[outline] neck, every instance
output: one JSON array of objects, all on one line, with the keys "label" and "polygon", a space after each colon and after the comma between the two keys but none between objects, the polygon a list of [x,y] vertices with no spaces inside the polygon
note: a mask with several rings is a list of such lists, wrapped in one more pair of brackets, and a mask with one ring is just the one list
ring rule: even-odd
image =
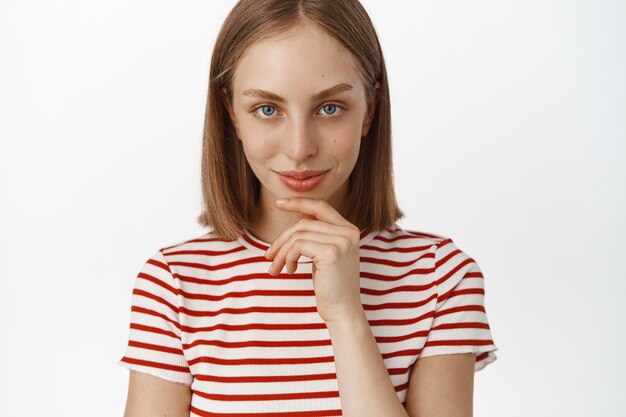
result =
[{"label": "neck", "polygon": [[[271,244],[280,234],[297,223],[304,216],[298,212],[282,210],[276,207],[275,203],[276,197],[269,192],[268,190],[261,186],[259,201],[252,220],[252,228],[251,233],[258,238],[263,241]],[[347,212],[346,207],[349,183],[347,180],[331,197],[326,200],[341,216],[345,218]]]}]

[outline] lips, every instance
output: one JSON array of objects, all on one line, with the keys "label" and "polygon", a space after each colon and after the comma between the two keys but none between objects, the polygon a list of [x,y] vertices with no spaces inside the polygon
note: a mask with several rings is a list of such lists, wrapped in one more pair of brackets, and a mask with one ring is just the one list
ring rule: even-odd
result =
[{"label": "lips", "polygon": [[298,179],[301,180],[317,176],[328,171],[329,170],[319,170],[315,171],[313,170],[297,171],[294,170],[290,171],[275,171],[280,175]]},{"label": "lips", "polygon": [[277,172],[282,182],[289,188],[294,191],[299,192],[306,192],[311,190],[317,186],[321,182],[328,172],[329,171],[316,171],[320,174],[306,177],[315,171],[309,171],[306,173],[302,172],[298,173],[304,178],[300,179],[287,175]]}]

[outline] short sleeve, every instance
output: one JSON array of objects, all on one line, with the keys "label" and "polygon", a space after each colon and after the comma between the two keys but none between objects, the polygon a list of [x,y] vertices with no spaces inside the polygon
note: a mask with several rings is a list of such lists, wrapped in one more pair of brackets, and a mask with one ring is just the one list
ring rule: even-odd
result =
[{"label": "short sleeve", "polygon": [[467,254],[459,249],[451,239],[446,238],[435,247],[435,263],[433,271],[433,278],[436,284],[437,292],[437,300],[432,323],[427,339],[419,357],[447,354],[466,353],[472,352],[476,354],[475,372],[480,370],[497,359],[495,353],[498,349],[494,343],[488,321],[485,305],[485,284],[482,272],[478,264]]},{"label": "short sleeve", "polygon": [[134,282],[128,342],[123,356],[117,363],[127,369],[146,373],[167,380],[190,386],[193,379],[188,363],[183,353],[179,317],[178,295],[180,292],[179,285],[174,278],[161,250],[159,250],[146,261]]}]

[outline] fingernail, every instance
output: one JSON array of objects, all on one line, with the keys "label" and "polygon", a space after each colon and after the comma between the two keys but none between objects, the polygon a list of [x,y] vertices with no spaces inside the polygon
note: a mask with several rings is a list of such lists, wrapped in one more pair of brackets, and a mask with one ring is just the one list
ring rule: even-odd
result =
[{"label": "fingernail", "polygon": [[285,204],[289,201],[286,199],[277,199],[276,202],[276,204]]}]

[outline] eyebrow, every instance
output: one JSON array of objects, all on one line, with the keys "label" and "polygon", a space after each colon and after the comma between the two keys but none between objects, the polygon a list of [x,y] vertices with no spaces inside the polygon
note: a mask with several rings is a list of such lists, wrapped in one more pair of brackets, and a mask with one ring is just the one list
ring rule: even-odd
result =
[{"label": "eyebrow", "polygon": [[[321,100],[334,95],[341,93],[341,92],[353,89],[352,85],[344,83],[341,83],[327,89],[321,91],[315,94],[311,97],[312,101]],[[242,92],[242,94],[247,96],[260,98],[284,103],[285,99],[271,92],[259,89],[248,89]]]}]

